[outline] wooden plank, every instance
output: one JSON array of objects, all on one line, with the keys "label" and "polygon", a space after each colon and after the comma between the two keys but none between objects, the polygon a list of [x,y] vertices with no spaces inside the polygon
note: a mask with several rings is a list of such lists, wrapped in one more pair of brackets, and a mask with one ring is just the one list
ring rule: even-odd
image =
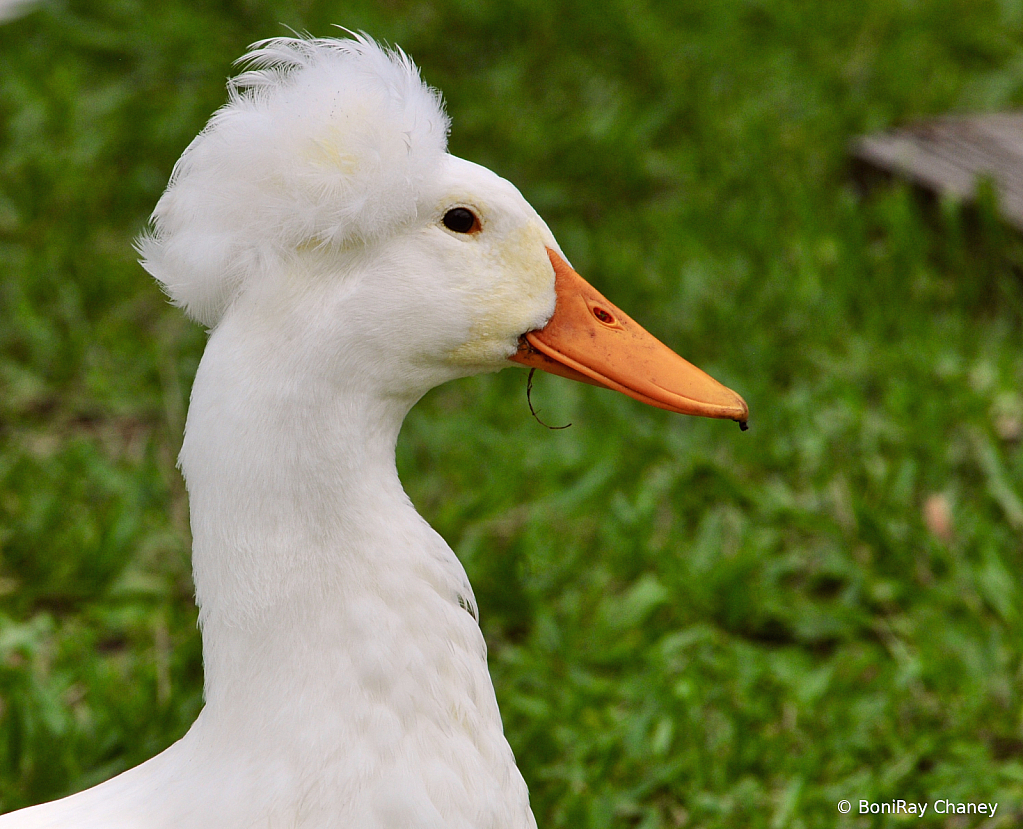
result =
[{"label": "wooden plank", "polygon": [[851,150],[857,162],[893,175],[897,175],[939,195],[970,201],[975,199],[979,182],[986,179],[991,181],[997,195],[999,210],[1008,223],[1023,232],[1023,113],[1001,113],[964,117],[945,117],[888,133],[861,137],[853,142]]}]

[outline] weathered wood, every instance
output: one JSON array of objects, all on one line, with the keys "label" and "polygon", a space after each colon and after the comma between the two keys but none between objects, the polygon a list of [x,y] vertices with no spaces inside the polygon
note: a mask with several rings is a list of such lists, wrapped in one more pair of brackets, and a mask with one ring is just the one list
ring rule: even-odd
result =
[{"label": "weathered wood", "polygon": [[889,133],[860,137],[853,142],[852,155],[862,164],[904,178],[936,194],[971,201],[975,199],[979,182],[986,179],[991,181],[997,196],[999,210],[1007,222],[1023,232],[1023,114],[1004,113],[964,117],[945,117]]}]

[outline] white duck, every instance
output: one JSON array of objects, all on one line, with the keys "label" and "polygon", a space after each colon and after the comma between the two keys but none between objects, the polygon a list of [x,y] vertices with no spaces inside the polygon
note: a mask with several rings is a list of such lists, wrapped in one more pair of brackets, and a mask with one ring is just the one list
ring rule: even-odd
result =
[{"label": "white duck", "polygon": [[446,153],[447,120],[438,94],[423,84],[409,58],[360,37],[344,40],[275,40],[259,43],[245,59],[249,69],[230,84],[230,100],[185,151],[154,214],[154,232],[139,242],[145,265],[179,306],[212,331],[195,380],[180,463],[190,495],[195,583],[205,658],[205,708],[185,737],[151,760],[87,791],[0,818],[0,827],[82,829],[337,827],[367,829],[515,829],[535,826],[526,789],[502,730],[471,587],[455,554],[415,511],[396,476],[394,447],[404,416],[428,389],[457,377],[504,368],[512,360],[615,389],[662,408],[746,422],[746,403],[645,333],[572,271],[546,225],[513,186],[488,170]]}]

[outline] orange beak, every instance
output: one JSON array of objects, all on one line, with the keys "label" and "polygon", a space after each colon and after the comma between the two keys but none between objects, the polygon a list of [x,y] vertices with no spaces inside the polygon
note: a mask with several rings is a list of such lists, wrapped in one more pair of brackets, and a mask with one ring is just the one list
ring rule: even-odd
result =
[{"label": "orange beak", "polygon": [[748,406],[741,397],[675,353],[612,304],[582,278],[555,252],[548,248],[547,252],[555,271],[556,306],[553,315],[543,328],[526,333],[520,339],[519,349],[510,359],[521,364],[572,379],[619,391],[644,403],[678,413],[734,420],[745,430],[748,417]]}]

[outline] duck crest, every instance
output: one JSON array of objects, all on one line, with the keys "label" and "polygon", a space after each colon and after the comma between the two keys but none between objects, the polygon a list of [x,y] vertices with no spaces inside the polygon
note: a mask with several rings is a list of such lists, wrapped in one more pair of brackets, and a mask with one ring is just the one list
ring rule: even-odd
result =
[{"label": "duck crest", "polygon": [[169,186],[152,214],[153,228],[137,242],[144,265],[175,303],[204,326],[215,327],[243,281],[273,268],[302,246],[342,247],[379,238],[386,231],[416,218],[424,186],[445,156],[449,123],[439,94],[424,83],[414,63],[401,50],[385,50],[363,35],[349,39],[276,39],[260,41],[238,62],[247,69],[229,83],[229,98],[176,163]]}]

